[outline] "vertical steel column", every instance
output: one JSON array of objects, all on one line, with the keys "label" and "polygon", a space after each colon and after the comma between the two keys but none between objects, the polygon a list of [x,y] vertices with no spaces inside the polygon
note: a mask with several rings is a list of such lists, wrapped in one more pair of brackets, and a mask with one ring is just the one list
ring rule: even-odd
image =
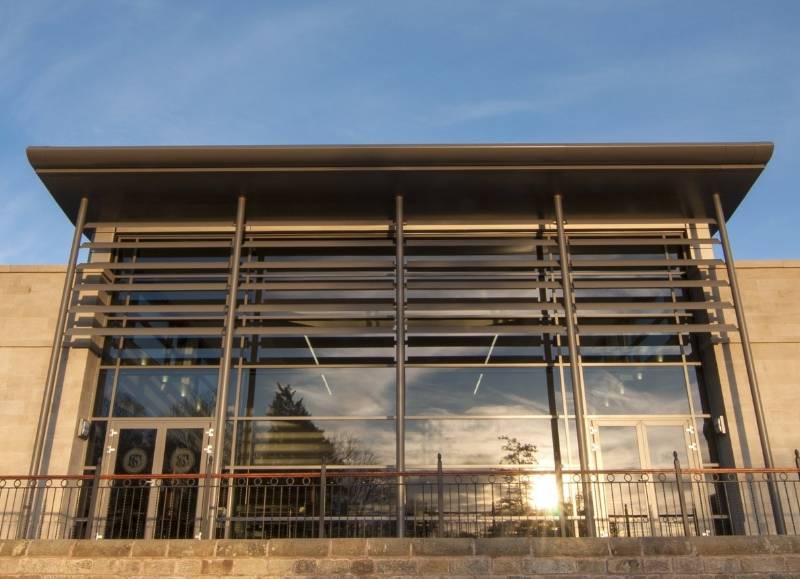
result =
[{"label": "vertical steel column", "polygon": [[570,365],[576,420],[576,426],[581,474],[583,485],[584,501],[588,534],[591,537],[595,536],[592,490],[588,477],[589,464],[585,420],[584,391],[582,377],[579,367],[579,358],[573,306],[573,299],[569,259],[565,232],[561,194],[557,192],[554,196],[554,204],[556,221],[564,307],[570,358]]},{"label": "vertical steel column", "polygon": [[[399,473],[405,471],[405,344],[406,337],[405,322],[404,230],[404,207],[402,194],[397,194],[395,198],[396,282],[396,409],[396,468]],[[397,536],[403,538],[405,529],[405,492],[403,476],[397,476]]]},{"label": "vertical steel column", "polygon": [[40,414],[34,444],[32,458],[30,465],[29,474],[35,476],[41,474],[41,462],[47,433],[50,429],[55,388],[60,368],[67,318],[72,296],[73,286],[81,238],[83,233],[88,206],[88,197],[83,197],[80,202],[67,267],[57,319],[47,373]]},{"label": "vertical steel column", "polygon": [[[71,303],[77,260],[86,219],[88,204],[88,197],[81,197],[73,236],[56,324],[40,411],[29,468],[29,476],[37,476],[41,474],[44,449],[47,435],[51,426],[55,388],[61,368],[61,361],[64,344],[64,339],[69,309]],[[23,499],[20,521],[17,531],[20,538],[32,538],[32,512],[37,486],[34,481],[34,486],[26,490]]]},{"label": "vertical steel column", "polygon": [[[224,439],[228,392],[238,296],[239,274],[244,230],[246,198],[243,194],[238,197],[230,278],[224,332],[223,345],[220,364],[219,385],[217,394],[216,411],[214,426],[214,434],[216,442],[213,446],[212,475],[221,473],[223,461]],[[216,520],[216,510],[218,505],[222,479],[218,479],[216,485],[209,489],[210,502],[208,512],[208,539],[213,539]]]},{"label": "vertical steel column", "polygon": [[[714,192],[712,197],[731,291],[738,329],[741,341],[745,366],[747,374],[764,462],[766,468],[775,468],[764,415],[764,410],[757,379],[751,345],[745,319],[734,261],[719,193]],[[777,534],[786,534],[782,508],[778,491],[773,476],[768,474],[768,488]]]}]

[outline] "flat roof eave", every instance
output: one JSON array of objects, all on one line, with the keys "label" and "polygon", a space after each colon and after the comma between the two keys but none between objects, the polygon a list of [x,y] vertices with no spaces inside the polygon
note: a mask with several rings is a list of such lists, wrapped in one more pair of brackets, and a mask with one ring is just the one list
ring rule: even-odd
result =
[{"label": "flat roof eave", "polygon": [[[186,213],[180,209],[192,205],[190,218],[200,220],[233,217],[233,197],[243,192],[266,211],[266,218],[285,216],[290,201],[317,202],[323,209],[318,217],[337,218],[331,208],[341,210],[343,218],[351,205],[372,204],[376,219],[391,211],[391,203],[385,204],[400,190],[419,206],[440,204],[445,212],[455,197],[467,205],[469,200],[491,196],[491,202],[476,202],[473,212],[491,210],[519,217],[519,210],[534,209],[558,190],[564,194],[566,211],[574,217],[680,217],[695,218],[710,215],[710,193],[720,191],[727,216],[736,209],[772,156],[773,144],[768,142],[739,143],[512,144],[244,146],[134,147],[31,147],[27,150],[29,161],[63,211],[74,221],[80,196],[90,196],[90,221],[176,220]],[[300,218],[315,219],[313,210]],[[331,204],[331,195],[342,202]],[[360,207],[367,218],[371,211]]]}]

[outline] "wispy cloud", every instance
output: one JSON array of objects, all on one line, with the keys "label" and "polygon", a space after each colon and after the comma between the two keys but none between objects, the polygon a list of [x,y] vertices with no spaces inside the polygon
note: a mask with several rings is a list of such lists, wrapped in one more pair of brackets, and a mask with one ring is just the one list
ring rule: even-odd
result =
[{"label": "wispy cloud", "polygon": [[[768,212],[767,206],[796,207],[792,194],[800,151],[796,132],[800,94],[800,39],[794,30],[800,5],[779,2],[758,7],[744,0],[720,0],[688,5],[665,0],[538,3],[512,0],[501,3],[460,0],[437,2],[374,3],[367,0],[219,4],[209,0],[191,2],[125,1],[111,3],[34,0],[0,3],[0,199],[5,215],[0,222],[0,260],[62,260],[70,228],[24,160],[25,145],[365,142],[442,142],[777,139],[779,151],[757,188],[769,187],[770,204],[749,203],[751,234],[739,255],[753,257],[759,253],[790,258],[800,247],[790,234],[793,211]],[[29,200],[22,205],[12,203],[22,195]]]}]

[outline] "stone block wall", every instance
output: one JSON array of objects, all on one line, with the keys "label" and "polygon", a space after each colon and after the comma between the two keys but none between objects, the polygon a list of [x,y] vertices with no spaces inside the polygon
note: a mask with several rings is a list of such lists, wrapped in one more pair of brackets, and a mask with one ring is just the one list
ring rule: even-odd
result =
[{"label": "stone block wall", "polygon": [[0,475],[22,475],[28,472],[50,355],[65,273],[64,266],[0,266],[0,401],[0,439],[3,443],[3,451],[0,455]]},{"label": "stone block wall", "polygon": [[800,577],[800,537],[716,537],[710,538],[594,539],[305,539],[296,540],[142,541],[107,540],[97,541],[0,541],[0,575],[23,577],[215,577],[228,576],[251,577],[483,577],[577,577],[633,575],[655,577],[701,576],[706,577]]}]

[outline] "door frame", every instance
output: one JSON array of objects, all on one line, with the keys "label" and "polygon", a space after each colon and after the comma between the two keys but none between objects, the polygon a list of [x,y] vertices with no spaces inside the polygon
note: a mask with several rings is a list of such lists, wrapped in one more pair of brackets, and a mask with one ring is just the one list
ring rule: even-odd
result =
[{"label": "door frame", "polygon": [[684,442],[688,464],[681,464],[682,469],[701,468],[701,462],[697,448],[697,443],[694,438],[696,434],[692,419],[688,417],[664,418],[660,417],[656,418],[642,417],[631,418],[619,417],[589,418],[590,447],[592,451],[593,468],[603,470],[602,449],[602,438],[600,434],[600,428],[604,426],[626,426],[635,428],[640,458],[640,467],[629,467],[633,470],[640,469],[645,470],[664,467],[653,467],[652,463],[647,435],[647,426],[680,426],[683,430]]},{"label": "door frame", "polygon": [[[111,418],[108,423],[101,467],[101,474],[105,476],[114,475],[117,459],[117,449],[120,433],[124,430],[139,429],[156,430],[156,438],[150,475],[163,475],[167,430],[202,429],[201,457],[197,472],[198,485],[197,503],[195,507],[195,520],[199,520],[204,506],[205,488],[200,482],[207,474],[208,460],[203,460],[204,456],[208,457],[209,441],[211,437],[212,419],[208,417],[167,419],[139,418]],[[155,533],[159,494],[158,489],[163,486],[153,478],[144,482],[149,487],[147,508],[143,539],[152,539]],[[95,515],[107,524],[106,516],[108,511],[112,485],[109,480],[102,500],[98,502]]]},{"label": "door frame", "polygon": [[[594,468],[598,470],[604,470],[601,428],[618,426],[625,427],[633,427],[639,456],[639,466],[630,466],[629,470],[645,470],[667,468],[653,466],[647,432],[647,426],[666,426],[681,427],[683,434],[684,446],[687,464],[681,464],[682,469],[700,468],[701,462],[695,439],[696,433],[692,419],[688,417],[594,417],[589,420],[590,424],[589,432]],[[660,535],[655,526],[661,524],[661,513],[653,511],[653,505],[658,511],[659,503],[655,484],[645,484],[645,492],[649,512],[645,513],[648,518],[652,536]],[[595,502],[603,511],[607,510],[608,490],[599,484],[593,494]],[[598,521],[600,528],[606,527],[606,534],[610,534],[610,521],[604,525]],[[694,485],[689,485],[688,490],[696,501]],[[605,475],[598,475],[598,479],[602,480]]]}]

